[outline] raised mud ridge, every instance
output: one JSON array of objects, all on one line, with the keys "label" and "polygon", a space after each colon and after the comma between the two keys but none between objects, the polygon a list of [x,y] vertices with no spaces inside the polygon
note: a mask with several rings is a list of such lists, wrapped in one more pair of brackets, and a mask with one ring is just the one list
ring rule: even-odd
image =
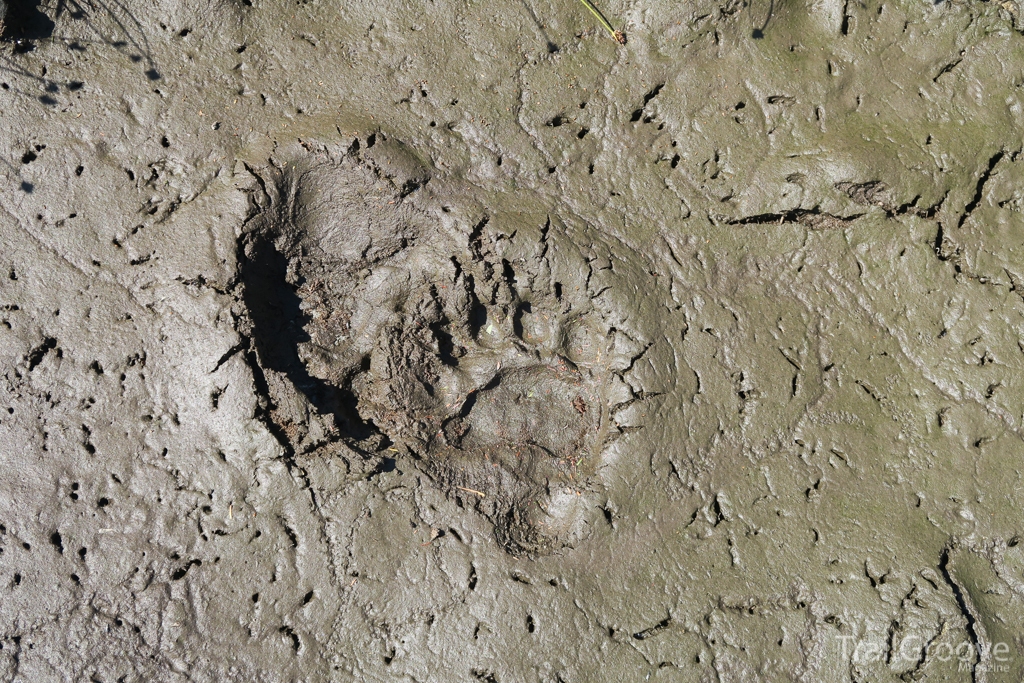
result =
[{"label": "raised mud ridge", "polygon": [[389,455],[404,453],[452,499],[475,508],[493,523],[497,540],[511,553],[545,553],[573,543],[582,532],[602,448],[609,441],[609,328],[587,295],[587,261],[567,239],[559,243],[548,222],[526,249],[513,234],[490,235],[486,214],[462,226],[456,212],[422,189],[431,179],[397,143],[375,137],[376,156],[360,155],[359,144],[339,153],[317,148],[294,160],[252,171],[259,181],[254,213],[242,237],[242,292],[272,428],[296,453],[320,449],[330,458],[330,444],[341,441],[384,467],[395,465]]}]

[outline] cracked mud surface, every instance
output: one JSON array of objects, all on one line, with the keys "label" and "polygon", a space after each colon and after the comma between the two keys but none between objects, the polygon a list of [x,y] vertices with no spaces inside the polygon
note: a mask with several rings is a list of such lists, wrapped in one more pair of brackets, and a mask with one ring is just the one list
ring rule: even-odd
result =
[{"label": "cracked mud surface", "polygon": [[738,681],[1019,680],[1024,673],[1024,555],[1020,465],[1024,442],[1024,112],[1024,22],[1018,2],[879,3],[602,2],[600,8],[630,39],[618,47],[579,2],[423,3],[223,0],[195,3],[8,3],[0,49],[0,240],[0,681]]}]

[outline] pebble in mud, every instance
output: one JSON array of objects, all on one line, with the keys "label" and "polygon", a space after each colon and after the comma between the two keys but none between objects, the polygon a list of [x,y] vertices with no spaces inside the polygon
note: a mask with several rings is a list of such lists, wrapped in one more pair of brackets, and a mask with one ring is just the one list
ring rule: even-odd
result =
[{"label": "pebble in mud", "polygon": [[[514,268],[486,238],[486,219],[459,231],[427,195],[408,189],[428,182],[414,163],[392,177],[369,159],[348,151],[334,156],[310,155],[265,174],[261,213],[244,240],[249,256],[273,248],[288,264],[278,269],[297,294],[294,353],[303,366],[287,373],[300,394],[320,394],[308,412],[329,413],[345,439],[345,424],[359,424],[368,455],[391,443],[407,451],[450,497],[473,506],[493,523],[497,540],[511,553],[541,554],[574,543],[582,533],[591,495],[599,486],[594,475],[609,434],[607,345],[611,332],[586,295],[586,282],[555,282],[550,263],[542,258],[519,259]],[[267,327],[251,312],[257,346]],[[275,366],[275,358],[260,356],[261,365]],[[386,140],[378,140],[376,149],[388,152]],[[402,153],[395,143],[390,159]],[[322,399],[333,390],[333,401]]]}]

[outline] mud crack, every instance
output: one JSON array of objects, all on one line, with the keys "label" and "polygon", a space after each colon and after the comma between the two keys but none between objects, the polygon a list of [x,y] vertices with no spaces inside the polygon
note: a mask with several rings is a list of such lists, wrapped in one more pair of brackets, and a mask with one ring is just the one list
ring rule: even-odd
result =
[{"label": "mud crack", "polygon": [[835,229],[842,229],[865,214],[855,214],[848,216],[841,216],[825,212],[817,208],[811,209],[795,209],[781,213],[766,213],[725,221],[727,225],[771,225],[800,224],[816,230]]},{"label": "mud crack", "polygon": [[984,674],[979,671],[978,665],[983,663],[981,659],[982,653],[987,652],[988,645],[984,630],[978,618],[976,611],[962,587],[952,576],[949,569],[951,547],[947,545],[942,551],[938,567],[943,578],[951,590],[957,605],[966,622],[966,629],[974,649],[975,657],[971,664],[972,681],[976,682],[984,678]]}]

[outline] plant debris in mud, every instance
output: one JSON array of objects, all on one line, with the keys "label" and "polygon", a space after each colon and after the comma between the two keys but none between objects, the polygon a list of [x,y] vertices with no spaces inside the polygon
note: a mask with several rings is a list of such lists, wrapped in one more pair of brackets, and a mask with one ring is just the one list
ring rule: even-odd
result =
[{"label": "plant debris in mud", "polygon": [[598,8],[589,0],[580,0],[583,5],[595,16],[616,42],[622,45],[626,45],[626,39],[625,34],[621,31],[614,29],[610,22],[604,16]]}]

